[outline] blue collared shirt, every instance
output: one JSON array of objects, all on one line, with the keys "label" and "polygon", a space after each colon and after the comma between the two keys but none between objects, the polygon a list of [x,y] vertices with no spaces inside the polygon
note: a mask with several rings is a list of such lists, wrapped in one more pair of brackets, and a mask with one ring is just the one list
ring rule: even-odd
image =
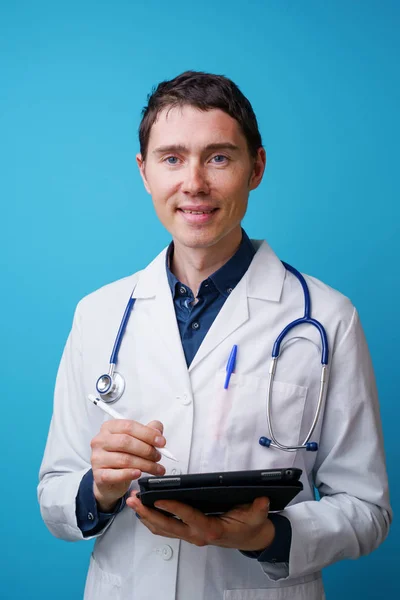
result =
[{"label": "blue collared shirt", "polygon": [[170,269],[174,246],[170,244],[166,257],[166,270],[169,284],[174,302],[175,311],[183,348],[187,364],[189,366],[208,331],[228,297],[248,269],[255,254],[254,248],[246,233],[242,229],[243,235],[239,248],[233,256],[219,269],[202,282],[198,292],[196,304],[193,304],[194,296],[192,290],[180,282]]},{"label": "blue collared shirt", "polygon": [[[238,250],[223,266],[201,283],[197,297],[197,303],[193,304],[194,296],[189,287],[181,283],[172,272],[170,268],[174,247],[172,241],[166,255],[166,272],[173,299],[176,316],[187,366],[191,363],[204,338],[225,302],[248,269],[255,254],[254,248],[246,233],[242,229],[242,239]],[[125,505],[125,498],[121,500],[112,514],[106,514],[98,512],[93,492],[93,475],[90,469],[83,478],[76,499],[76,512],[78,525],[85,537],[94,535],[102,530],[111,517],[121,511]],[[288,519],[280,515],[271,514],[270,519],[274,524],[276,532],[274,541],[266,550],[258,552],[242,552],[250,558],[256,558],[261,562],[288,562],[291,542],[291,526]]]}]

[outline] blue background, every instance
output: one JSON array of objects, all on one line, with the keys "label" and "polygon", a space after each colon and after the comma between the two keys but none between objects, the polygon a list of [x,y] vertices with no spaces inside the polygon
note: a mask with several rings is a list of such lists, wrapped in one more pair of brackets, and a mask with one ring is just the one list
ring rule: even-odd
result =
[{"label": "blue background", "polygon": [[[189,68],[229,75],[253,103],[269,159],[264,183],[252,195],[244,226],[252,237],[266,238],[281,258],[348,294],[359,309],[374,361],[380,396],[393,507],[399,509],[399,421],[398,350],[399,328],[399,150],[400,123],[399,48],[400,4],[394,0],[354,2],[235,1],[215,3],[106,1],[30,2],[2,0],[0,8],[0,85],[1,311],[1,364],[7,381],[2,387],[2,555],[0,593],[1,598],[81,598],[91,543],[69,544],[52,538],[41,520],[36,498],[37,476],[52,410],[52,392],[57,368],[77,300],[96,288],[145,266],[170,239],[154,215],[151,201],[141,184],[135,163],[140,112],[153,85]],[[399,523],[395,521],[388,539],[375,554],[355,562],[345,561],[324,571],[328,599],[374,598],[398,591]]]}]

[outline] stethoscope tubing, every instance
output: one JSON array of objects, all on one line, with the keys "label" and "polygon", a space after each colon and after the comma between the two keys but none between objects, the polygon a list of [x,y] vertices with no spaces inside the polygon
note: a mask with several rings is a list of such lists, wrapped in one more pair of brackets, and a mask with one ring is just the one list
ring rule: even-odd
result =
[{"label": "stethoscope tubing", "polygon": [[117,363],[118,355],[123,337],[125,332],[128,320],[136,299],[131,295],[125,309],[115,341],[113,349],[111,354],[109,368],[113,370],[110,374],[111,376]]},{"label": "stethoscope tubing", "polygon": [[[313,451],[318,450],[318,444],[315,442],[309,442],[314,431],[320,415],[326,394],[328,375],[328,367],[329,351],[327,335],[325,330],[321,323],[311,317],[311,300],[309,290],[306,282],[302,274],[296,269],[287,263],[282,262],[287,271],[291,272],[301,284],[304,296],[304,316],[289,323],[278,336],[273,346],[272,353],[272,359],[270,364],[268,381],[266,410],[267,424],[270,434],[270,438],[262,437],[259,441],[260,445],[268,447],[274,447],[281,450],[292,452],[302,449]],[[272,389],[282,341],[291,330],[302,324],[306,324],[314,326],[319,332],[322,346],[321,357],[321,374],[317,406],[311,426],[303,442],[299,445],[288,446],[280,443],[276,438],[273,431],[271,411],[272,397]]]},{"label": "stethoscope tubing", "polygon": [[275,437],[272,424],[271,409],[271,402],[272,390],[277,363],[277,358],[273,358],[270,366],[267,393],[267,408],[266,412],[267,424],[270,434],[270,438],[268,447],[274,447],[285,451],[292,452],[302,449],[314,450],[319,449],[315,442],[309,442],[314,431],[320,415],[325,395],[327,384],[327,365],[323,365],[321,369],[320,385],[317,406],[312,424],[303,442],[299,445],[287,446],[280,443]]},{"label": "stethoscope tubing", "polygon": [[317,328],[320,334],[322,346],[321,360],[321,364],[328,365],[329,353],[328,341],[326,331],[320,322],[311,317],[311,299],[308,286],[302,274],[292,266],[282,260],[282,262],[285,268],[295,276],[302,286],[304,298],[304,316],[291,322],[284,328],[275,341],[272,352],[272,358],[277,358],[280,353],[280,347],[284,338],[291,329],[301,324],[308,324]]},{"label": "stethoscope tubing", "polygon": [[125,389],[125,381],[121,374],[117,373],[115,369],[121,344],[133,306],[136,300],[133,296],[133,292],[132,292],[125,309],[116,337],[110,359],[108,373],[100,376],[96,383],[96,390],[104,403],[113,404],[122,397]]}]

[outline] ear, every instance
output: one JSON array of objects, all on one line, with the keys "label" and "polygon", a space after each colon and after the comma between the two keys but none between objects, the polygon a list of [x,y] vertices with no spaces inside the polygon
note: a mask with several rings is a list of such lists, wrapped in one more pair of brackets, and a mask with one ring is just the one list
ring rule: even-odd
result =
[{"label": "ear", "polygon": [[257,152],[257,156],[254,160],[252,172],[249,181],[249,191],[256,189],[260,184],[264,174],[266,166],[266,153],[264,148],[260,147]]},{"label": "ear", "polygon": [[142,156],[139,152],[136,156],[136,160],[144,185],[145,188],[148,193],[151,194],[150,186],[149,185],[146,177],[145,170],[145,162],[142,157]]}]

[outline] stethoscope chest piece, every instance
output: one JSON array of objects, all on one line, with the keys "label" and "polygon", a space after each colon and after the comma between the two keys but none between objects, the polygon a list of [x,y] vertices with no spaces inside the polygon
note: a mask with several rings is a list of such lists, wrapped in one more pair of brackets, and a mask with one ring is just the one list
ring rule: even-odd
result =
[{"label": "stethoscope chest piece", "polygon": [[98,393],[103,401],[110,404],[115,402],[121,398],[124,392],[125,387],[125,383],[124,379],[118,372],[114,372],[112,375],[108,374],[104,374],[99,377],[96,383],[96,389]]}]

